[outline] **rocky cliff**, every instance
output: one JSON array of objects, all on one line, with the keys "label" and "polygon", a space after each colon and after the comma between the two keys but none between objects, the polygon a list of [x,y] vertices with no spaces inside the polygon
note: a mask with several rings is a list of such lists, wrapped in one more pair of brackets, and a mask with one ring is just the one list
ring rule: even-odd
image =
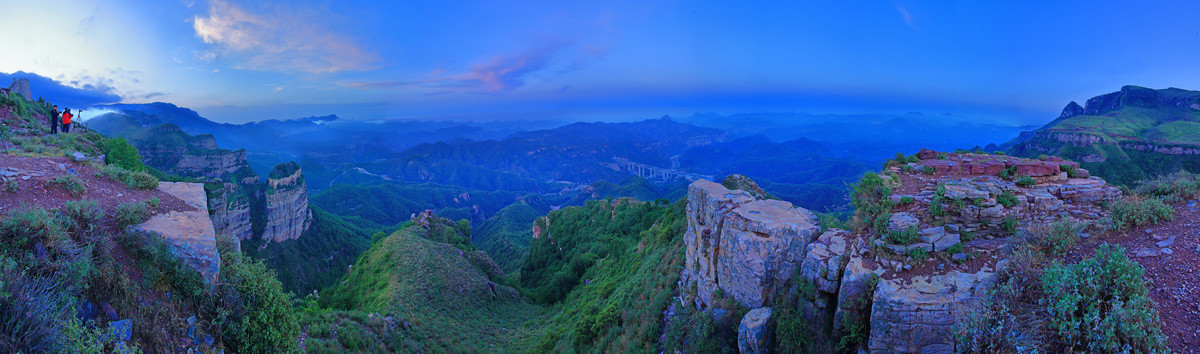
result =
[{"label": "rocky cliff", "polygon": [[251,198],[255,197],[239,185],[226,182],[207,186],[209,212],[217,236],[219,240],[231,242],[235,245],[235,249],[240,249],[240,241],[253,236],[251,217]]},{"label": "rocky cliff", "polygon": [[198,183],[183,183],[161,182],[157,189],[183,200],[192,210],[174,211],[155,215],[145,222],[132,227],[136,230],[160,234],[166,241],[170,250],[188,265],[197,270],[205,280],[211,284],[217,279],[221,263],[216,244],[216,234],[208,213],[206,194],[203,185]]},{"label": "rocky cliff", "polygon": [[1200,141],[1193,132],[1195,124],[1200,124],[1200,92],[1171,88],[1158,90],[1134,86],[1125,86],[1119,91],[1097,96],[1087,100],[1084,106],[1071,101],[1057,118],[1037,130],[1023,133],[1000,147],[1010,154],[1025,157],[1036,157],[1040,155],[1054,155],[1078,161],[1095,174],[1115,183],[1130,186],[1138,180],[1183,169],[1200,173]]},{"label": "rocky cliff", "polygon": [[184,132],[177,126],[170,124],[165,124],[143,131],[130,137],[130,141],[139,151],[147,165],[168,173],[191,177],[202,177],[231,180],[240,183],[253,183],[257,180],[249,166],[245,150],[232,151],[218,148],[214,136],[207,134],[192,136]]},{"label": "rocky cliff", "polygon": [[[747,309],[767,309],[743,320],[738,346],[745,351],[769,350],[770,329],[762,326],[772,315],[791,314],[802,317],[818,343],[859,342],[860,348],[874,352],[951,352],[956,350],[951,330],[957,319],[985,297],[1008,256],[1006,245],[1015,238],[1015,227],[1068,218],[1084,223],[1098,222],[1107,216],[1099,206],[1121,196],[1121,191],[1077,168],[1074,162],[1051,158],[1044,161],[1002,156],[942,153],[924,150],[915,162],[891,166],[879,182],[891,192],[886,201],[892,210],[880,217],[883,229],[857,233],[835,228],[821,233],[813,214],[782,201],[756,199],[749,193],[706,181],[693,182],[688,193],[685,266],[680,277],[683,289],[696,288],[692,305],[702,310],[718,303],[717,295],[731,297]],[[794,308],[769,308],[788,303],[773,300],[785,293],[800,298]]]},{"label": "rocky cliff", "polygon": [[740,190],[731,190],[710,181],[700,180],[689,186],[688,196],[685,266],[681,276],[684,283],[697,285],[697,306],[704,309],[713,303],[714,294],[719,290],[731,296],[746,307],[757,308],[770,304],[776,286],[780,286],[792,276],[806,245],[817,236],[816,217],[810,212],[780,200],[762,200],[754,198],[751,193]]},{"label": "rocky cliff", "polygon": [[276,242],[297,239],[311,225],[312,213],[308,206],[306,186],[299,165],[293,162],[278,165],[271,171],[265,198],[266,218],[266,226],[260,238]]}]

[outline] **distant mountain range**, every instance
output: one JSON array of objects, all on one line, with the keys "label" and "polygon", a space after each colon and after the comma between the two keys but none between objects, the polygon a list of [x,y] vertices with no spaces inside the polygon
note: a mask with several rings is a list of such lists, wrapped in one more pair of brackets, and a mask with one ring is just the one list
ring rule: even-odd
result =
[{"label": "distant mountain range", "polygon": [[1145,178],[1180,170],[1200,172],[1200,92],[1173,88],[1158,90],[1135,86],[1125,86],[1119,91],[1094,97],[1086,101],[1084,107],[1072,101],[1065,107],[1059,117],[1039,129],[1023,133],[1017,138],[1001,146],[1012,154],[1022,156],[1055,155],[1078,161],[1081,167],[1111,182],[1128,185]]}]

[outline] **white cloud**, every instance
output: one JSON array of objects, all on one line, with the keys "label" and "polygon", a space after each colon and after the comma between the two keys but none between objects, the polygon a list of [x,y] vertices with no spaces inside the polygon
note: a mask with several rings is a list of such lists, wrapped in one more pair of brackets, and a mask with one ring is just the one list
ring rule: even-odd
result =
[{"label": "white cloud", "polygon": [[[197,16],[192,21],[196,36],[205,43],[214,45],[220,52],[237,54],[238,68],[254,70],[286,72],[326,73],[345,71],[363,71],[377,69],[378,55],[354,45],[351,39],[321,26],[319,17],[297,15],[303,11],[288,11],[277,9],[266,14],[256,14],[234,4],[219,0],[209,1],[209,13],[205,17]],[[218,53],[207,52],[199,56],[201,60],[210,61],[218,57]]]}]

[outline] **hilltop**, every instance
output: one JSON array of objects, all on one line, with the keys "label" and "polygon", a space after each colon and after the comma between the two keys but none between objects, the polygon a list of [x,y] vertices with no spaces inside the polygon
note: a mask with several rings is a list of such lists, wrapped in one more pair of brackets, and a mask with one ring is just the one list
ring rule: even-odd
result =
[{"label": "hilltop", "polygon": [[1019,137],[1001,146],[1010,154],[1029,157],[1041,155],[1053,155],[1078,161],[1085,168],[1117,184],[1130,185],[1139,180],[1180,170],[1200,172],[1200,125],[1200,92],[1173,88],[1158,90],[1135,86],[1125,86],[1119,91],[1087,99],[1084,107],[1072,101],[1063,110],[1059,117],[1037,130],[1022,133]]}]

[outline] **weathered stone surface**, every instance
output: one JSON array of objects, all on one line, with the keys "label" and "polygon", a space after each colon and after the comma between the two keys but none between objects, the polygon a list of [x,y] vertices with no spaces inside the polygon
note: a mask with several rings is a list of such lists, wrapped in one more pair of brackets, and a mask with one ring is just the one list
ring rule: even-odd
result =
[{"label": "weathered stone surface", "polygon": [[269,178],[268,182],[269,186],[266,197],[266,205],[267,223],[262,235],[262,239],[276,242],[280,242],[299,238],[308,228],[312,221],[312,213],[308,206],[306,187],[300,168],[294,161],[290,163],[277,165],[271,174],[272,177],[277,176],[276,172],[286,170],[295,171],[278,178]]},{"label": "weathered stone surface", "polygon": [[210,192],[208,202],[210,215],[218,240],[233,242],[240,250],[240,241],[252,237],[253,234],[250,217],[251,212],[249,198],[253,197],[248,192],[240,188],[237,184],[229,183],[223,183],[221,187]]},{"label": "weathered stone surface", "polygon": [[838,291],[842,271],[841,256],[845,255],[847,250],[846,237],[849,236],[847,230],[833,229],[824,233],[806,247],[805,257],[801,265],[800,276],[810,280],[815,284],[818,290],[832,295]]},{"label": "weathered stone surface", "polygon": [[1017,175],[1035,177],[1043,177],[1058,174],[1060,170],[1058,163],[1035,161],[1029,161],[1015,164],[1015,171]]},{"label": "weathered stone surface", "polygon": [[204,279],[210,283],[215,281],[219,273],[220,259],[217,251],[214,227],[209,217],[207,205],[207,198],[202,183],[160,182],[158,189],[182,200],[194,210],[182,211],[172,211],[155,215],[144,223],[132,227],[136,230],[159,234],[165,239],[171,252],[200,273]]},{"label": "weathered stone surface", "polygon": [[30,87],[29,80],[26,78],[14,78],[10,85],[8,89],[10,92],[15,93],[22,96],[27,100],[33,100],[33,98]]},{"label": "weathered stone surface", "polygon": [[740,353],[770,353],[773,340],[773,328],[771,320],[772,314],[772,309],[768,307],[764,307],[749,311],[743,318],[740,323],[738,330],[738,348]]},{"label": "weathered stone surface", "polygon": [[861,311],[869,311],[864,305],[868,299],[866,298],[875,285],[870,279],[877,278],[884,273],[884,269],[871,269],[867,267],[865,262],[861,255],[856,254],[851,256],[842,275],[840,287],[837,293],[837,304],[833,319],[833,332],[836,339],[846,332],[844,317],[850,316],[854,318],[860,318],[865,314]]},{"label": "weathered stone surface", "polygon": [[875,291],[871,311],[871,330],[868,347],[871,352],[920,353],[931,353],[954,352],[954,347],[951,329],[955,322],[956,311],[960,311],[964,306],[981,300],[994,280],[994,273],[982,271],[974,274],[953,271],[944,275],[928,276],[915,276],[907,281],[900,279],[880,281]]},{"label": "weathered stone surface", "polygon": [[681,282],[697,284],[698,305],[705,307],[712,303],[712,294],[719,288],[747,307],[756,308],[770,303],[775,289],[791,277],[803,259],[805,247],[819,232],[815,217],[811,212],[780,200],[757,200],[745,191],[731,190],[710,181],[700,180],[689,185],[687,213],[688,228],[683,240],[686,246],[685,263]]},{"label": "weathered stone surface", "polygon": [[919,226],[919,220],[914,214],[907,212],[898,212],[892,214],[888,224],[888,231],[902,231],[911,227],[914,228]]}]

